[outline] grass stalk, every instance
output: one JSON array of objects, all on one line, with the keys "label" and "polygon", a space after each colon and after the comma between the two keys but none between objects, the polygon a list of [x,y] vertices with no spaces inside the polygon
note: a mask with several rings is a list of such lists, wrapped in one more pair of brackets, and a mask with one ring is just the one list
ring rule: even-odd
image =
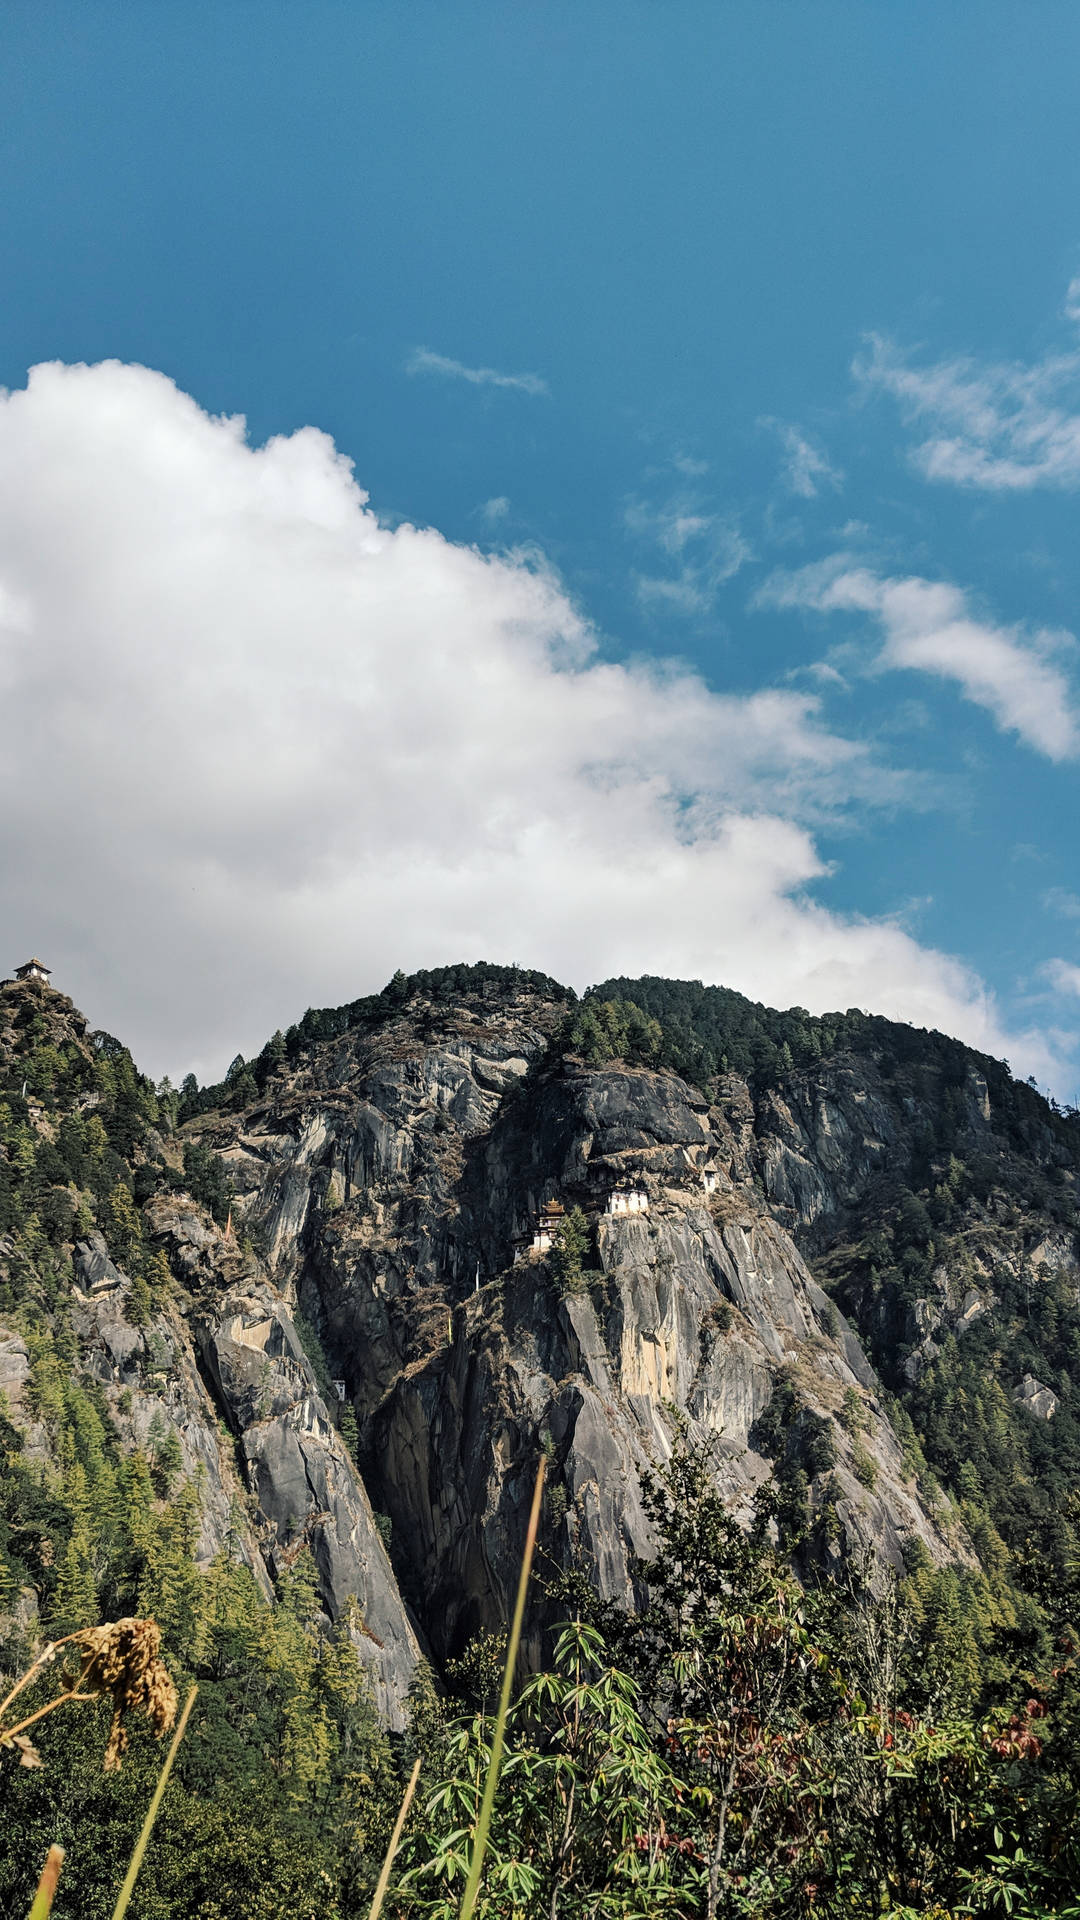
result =
[{"label": "grass stalk", "polygon": [[12,1702],[53,1660],[60,1649],[78,1637],[75,1632],[53,1642],[48,1643],[0,1704],[0,1722]]},{"label": "grass stalk", "polygon": [[470,1920],[476,1902],[488,1839],[493,1802],[502,1760],[505,1729],[522,1628],[527,1590],[538,1531],[546,1462],[540,1457],[521,1567],[500,1698],[484,1790],[474,1833],[470,1867],[458,1920]]},{"label": "grass stalk", "polygon": [[95,1703],[101,1696],[81,1693],[75,1689],[61,1694],[12,1727],[1,1729],[5,1741],[11,1740],[61,1705],[75,1701]]},{"label": "grass stalk", "polygon": [[418,1782],[423,1756],[419,1755],[416,1760],[404,1794],[378,1880],[367,1920],[377,1920],[387,1891],[392,1868],[408,1813]]},{"label": "grass stalk", "polygon": [[64,1847],[54,1843],[49,1849],[46,1860],[30,1912],[29,1920],[46,1920],[51,1910],[64,1857]]},{"label": "grass stalk", "polygon": [[198,1691],[197,1686],[192,1686],[176,1728],[141,1830],[113,1911],[112,1920],[121,1920],[127,1909],[157,1815],[168,1779]]}]

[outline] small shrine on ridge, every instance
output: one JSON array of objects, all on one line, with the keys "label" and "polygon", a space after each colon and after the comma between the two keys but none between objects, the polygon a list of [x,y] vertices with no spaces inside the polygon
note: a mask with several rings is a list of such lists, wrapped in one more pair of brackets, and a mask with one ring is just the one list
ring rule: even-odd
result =
[{"label": "small shrine on ridge", "polygon": [[33,958],[15,969],[15,980],[20,981],[34,980],[48,985],[51,971],[38,958]]}]

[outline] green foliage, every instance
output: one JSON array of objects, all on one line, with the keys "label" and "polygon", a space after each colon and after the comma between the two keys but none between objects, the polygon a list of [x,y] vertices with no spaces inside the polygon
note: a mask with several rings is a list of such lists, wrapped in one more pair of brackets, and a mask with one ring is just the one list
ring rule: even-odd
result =
[{"label": "green foliage", "polygon": [[142,1272],[137,1272],[134,1278],[125,1303],[125,1314],[131,1324],[141,1329],[148,1326],[153,1316],[153,1305],[148,1285]]},{"label": "green foliage", "polygon": [[254,1073],[242,1056],[238,1055],[231,1064],[226,1075],[225,1085],[226,1093],[226,1104],[233,1109],[240,1110],[258,1100],[260,1089]]},{"label": "green foliage", "polygon": [[[512,1708],[480,1910],[490,1920],[677,1914],[715,1920],[791,1920],[809,1910],[837,1920],[884,1914],[923,1916],[1003,1908],[1024,1916],[1075,1915],[1077,1772],[1070,1737],[1078,1704],[1074,1655],[1049,1679],[1049,1698],[1029,1696],[983,1720],[970,1716],[969,1666],[979,1603],[966,1575],[938,1574],[922,1563],[907,1586],[876,1594],[852,1572],[848,1589],[799,1587],[769,1544],[764,1516],[748,1534],[735,1523],[716,1491],[716,1464],[708,1453],[682,1446],[645,1494],[659,1552],[642,1570],[649,1603],[633,1617],[596,1603],[555,1630],[551,1665],[523,1683]],[[499,1649],[479,1642],[470,1661],[469,1710],[438,1730],[422,1815],[411,1828],[397,1896],[400,1912],[449,1920],[457,1912],[491,1740],[490,1711]]]},{"label": "green foliage", "polygon": [[[339,1424],[339,1432],[347,1451],[355,1463],[358,1458],[359,1436],[357,1417],[354,1408],[349,1402],[345,1402],[341,1409]],[[380,1516],[376,1516],[377,1523]],[[387,1516],[381,1516],[385,1520]]]},{"label": "green foliage", "polygon": [[[914,1559],[906,1586],[877,1595],[853,1574],[848,1589],[798,1585],[769,1541],[766,1511],[747,1534],[724,1507],[711,1454],[682,1445],[644,1494],[658,1552],[639,1572],[649,1599],[635,1616],[593,1602],[554,1631],[550,1661],[519,1687],[511,1709],[478,1911],[488,1920],[699,1915],[705,1920],[793,1920],[808,1909],[832,1919],[992,1910],[1006,1888],[1018,1916],[1075,1915],[1080,1711],[1074,1644],[1036,1647],[1042,1682],[998,1666],[1005,1706],[980,1719],[970,1705],[1007,1620],[982,1576]],[[152,1458],[120,1461],[98,1413],[44,1339],[34,1353],[35,1401],[68,1464],[55,1493],[82,1565],[111,1563],[112,1607],[155,1612],[178,1680],[199,1679],[200,1695],[139,1886],[139,1911],[154,1920],[324,1914],[331,1920],[362,1920],[408,1767],[420,1757],[423,1785],[394,1877],[391,1912],[448,1920],[458,1912],[490,1750],[504,1639],[482,1637],[449,1672],[462,1704],[452,1718],[421,1669],[397,1765],[377,1722],[357,1650],[360,1623],[354,1611],[328,1632],[320,1622],[314,1565],[304,1553],[282,1572],[275,1606],[263,1600],[249,1572],[221,1555],[203,1575],[192,1564],[198,1502],[173,1486],[168,1506],[155,1483],[169,1449],[164,1419],[151,1431]],[[144,1810],[160,1752],[139,1732],[120,1775],[101,1774],[102,1727],[94,1710],[43,1723],[39,1772],[0,1766],[0,1907],[25,1912],[34,1872],[52,1837],[68,1847],[65,1893],[70,1920],[104,1920]],[[1080,1560],[1055,1575],[1064,1615],[1080,1598]],[[55,1574],[55,1611],[93,1602]],[[777,1442],[805,1416],[784,1397]]]},{"label": "green foliage", "polygon": [[865,1431],[869,1424],[869,1417],[861,1396],[856,1388],[850,1386],[845,1389],[839,1421],[847,1433],[853,1438]]},{"label": "green foliage", "polygon": [[[324,1348],[317,1329],[304,1313],[298,1310],[295,1314],[293,1322],[305,1354],[312,1368],[321,1395],[328,1408],[337,1407],[337,1397]],[[355,1413],[353,1413],[353,1430],[355,1434]]]},{"label": "green foliage", "polygon": [[592,1283],[601,1279],[601,1274],[593,1267],[587,1267],[585,1263],[593,1258],[593,1230],[581,1207],[574,1207],[564,1218],[558,1229],[549,1258],[549,1265],[557,1286],[563,1294],[584,1293]]},{"label": "green foliage", "polygon": [[568,1015],[559,1041],[566,1051],[579,1055],[588,1065],[599,1066],[613,1060],[649,1065],[659,1060],[664,1038],[660,1024],[630,1000],[606,1000],[590,994]]},{"label": "green foliage", "polygon": [[874,1023],[858,1009],[816,1018],[798,1007],[779,1014],[729,989],[647,976],[638,979],[614,978],[591,988],[582,1005],[598,1000],[630,1001],[663,1029],[660,1060],[700,1086],[707,1087],[719,1072],[737,1072],[758,1084],[774,1083],[794,1067],[811,1066],[843,1045],[865,1046]]},{"label": "green foliage", "polygon": [[151,1130],[161,1117],[152,1084],[138,1073],[126,1049],[106,1035],[81,1037],[81,1028],[50,1001],[34,1006],[22,995],[14,999],[13,1044],[0,1052],[0,1233],[14,1244],[5,1276],[0,1277],[0,1311],[10,1313],[30,1303],[50,1313],[67,1285],[72,1244],[100,1228],[115,1256],[133,1270],[144,1260],[139,1204],[167,1175]]},{"label": "green foliage", "polygon": [[[579,1621],[565,1624],[557,1635],[552,1668],[526,1682],[511,1710],[500,1792],[495,1805],[480,1912],[490,1917],[514,1914],[584,1916],[610,1912],[643,1917],[672,1910],[666,1859],[638,1841],[658,1821],[667,1769],[643,1718],[641,1691],[634,1678],[612,1666],[603,1640],[596,1628]],[[491,1752],[490,1716],[484,1710],[454,1728],[446,1745],[444,1776],[426,1802],[424,1826],[413,1829],[399,1890],[407,1911],[445,1920],[457,1915],[470,1855],[469,1836]]]},{"label": "green foliage", "polygon": [[217,1223],[224,1225],[236,1195],[231,1179],[219,1158],[208,1145],[196,1140],[187,1140],[183,1147],[184,1182],[192,1198],[208,1208]]},{"label": "green foliage", "polygon": [[273,1074],[305,1057],[315,1045],[353,1034],[375,1031],[413,999],[424,999],[436,1007],[460,1000],[487,1001],[504,998],[508,992],[533,995],[556,1004],[574,1004],[575,993],[538,970],[478,961],[421,970],[407,976],[399,969],[380,993],[362,997],[337,1008],[310,1009],[283,1035],[277,1032],[253,1061],[234,1060],[224,1081],[201,1089],[190,1074],[182,1084],[179,1117],[182,1122],[225,1105],[242,1105],[257,1098]]},{"label": "green foliage", "polygon": [[[227,1920],[305,1910],[333,1886],[339,1914],[359,1915],[378,1866],[397,1786],[390,1750],[380,1729],[356,1644],[362,1628],[354,1608],[327,1634],[320,1622],[314,1596],[314,1570],[304,1556],[284,1575],[276,1607],[264,1601],[249,1572],[221,1555],[204,1575],[193,1564],[198,1505],[183,1495],[167,1510],[154,1493],[151,1471],[136,1461],[125,1479],[112,1611],[153,1612],[163,1627],[165,1652],[177,1677],[200,1681],[197,1707],[140,1886],[138,1911],[166,1920],[191,1912]],[[32,1864],[58,1835],[68,1849],[64,1910],[75,1920],[96,1920],[109,1913],[161,1754],[138,1733],[121,1774],[102,1775],[103,1726],[91,1709],[65,1727],[57,1716],[41,1724],[42,1769],[29,1775],[0,1758],[0,1910],[17,1913],[28,1906]],[[54,1582],[50,1629],[60,1631],[97,1613],[90,1567],[103,1532],[95,1501],[69,1485],[64,1498],[84,1511],[82,1540],[74,1531]],[[73,1572],[82,1565],[81,1587],[65,1571],[69,1558]],[[257,1884],[236,1875],[245,1861]]]}]

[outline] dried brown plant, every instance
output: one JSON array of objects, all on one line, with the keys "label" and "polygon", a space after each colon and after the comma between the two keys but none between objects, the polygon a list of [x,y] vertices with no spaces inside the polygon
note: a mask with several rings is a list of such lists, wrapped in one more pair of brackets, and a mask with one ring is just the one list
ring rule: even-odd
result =
[{"label": "dried brown plant", "polygon": [[[111,1697],[113,1710],[103,1764],[106,1772],[118,1769],[129,1739],[124,1717],[132,1712],[145,1714],[159,1738],[174,1724],[177,1708],[176,1688],[160,1656],[160,1630],[155,1620],[128,1618],[101,1626],[82,1629],[46,1647],[0,1705],[0,1746],[17,1748],[22,1766],[40,1766],[40,1757],[27,1735],[27,1728],[65,1703]],[[81,1665],[63,1672],[64,1691],[15,1725],[4,1725],[4,1718],[14,1699],[51,1664],[63,1648],[77,1653]]]}]

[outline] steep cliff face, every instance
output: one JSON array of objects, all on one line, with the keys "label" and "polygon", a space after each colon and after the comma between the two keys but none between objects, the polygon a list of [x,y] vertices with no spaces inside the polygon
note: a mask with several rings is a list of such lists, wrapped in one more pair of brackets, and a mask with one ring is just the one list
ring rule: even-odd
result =
[{"label": "steep cliff face", "polygon": [[[222,1553],[249,1567],[266,1597],[303,1547],[313,1554],[324,1610],[337,1621],[355,1599],[356,1643],[384,1719],[400,1727],[419,1651],[359,1476],[331,1419],[285,1303],[255,1254],[182,1191],[178,1151],[153,1130],[134,1096],[126,1118],[82,1016],[60,994],[30,986],[0,990],[0,1069],[7,1069],[12,1088],[5,1100],[6,1168],[25,1171],[3,1196],[17,1226],[0,1237],[0,1287],[8,1319],[24,1321],[30,1334],[0,1323],[0,1385],[23,1459],[38,1462],[43,1488],[66,1472],[48,1410],[58,1346],[90,1393],[88,1419],[100,1423],[100,1444],[149,1463],[169,1461],[168,1485],[158,1478],[163,1506],[171,1485],[193,1489],[196,1528],[190,1551],[203,1571]],[[114,1260],[100,1230],[66,1242],[62,1236],[65,1205],[74,1231],[94,1204],[129,1248]],[[47,1511],[37,1543],[18,1542],[23,1563],[46,1574],[55,1559]],[[16,1609],[24,1627],[37,1616],[37,1589],[27,1584]],[[124,1196],[141,1184],[153,1188],[141,1216]],[[62,1223],[49,1240],[28,1200]],[[154,1297],[144,1283],[158,1266]],[[55,1179],[46,1189],[38,1176],[43,1168]],[[29,1062],[29,1080],[10,1069]],[[149,1094],[131,1083],[146,1108]]]},{"label": "steep cliff face", "polygon": [[[1004,1543],[1021,1578],[1061,1520],[1067,1496],[1080,1480],[1080,1114],[1056,1107],[997,1063],[940,1034],[922,1032],[853,1011],[813,1020],[798,1008],[781,1015],[719,988],[649,979],[612,982],[597,992],[629,994],[663,1024],[669,1053],[693,1061],[738,1129],[745,1163],[755,1173],[770,1213],[791,1234],[819,1280],[853,1322],[910,1438],[916,1435],[939,1481],[959,1500],[985,1560],[1001,1564]],[[742,1064],[750,1084],[719,1070],[734,1059]]]},{"label": "steep cliff face", "polygon": [[[829,1245],[844,1227],[861,1223],[866,1205],[902,1188],[927,1150],[926,1130],[941,1114],[942,1090],[923,1083],[919,1092],[883,1073],[879,1055],[846,1052],[808,1072],[787,1074],[778,1086],[763,1089],[756,1103],[754,1122],[762,1183],[775,1212],[807,1247]],[[972,1061],[950,1081],[952,1138],[970,1151],[981,1152],[997,1143],[986,1080]]]},{"label": "steep cliff face", "polygon": [[[549,1042],[562,1011],[534,997],[505,995],[447,1006],[416,1000],[379,1029],[318,1046],[298,1071],[282,1071],[255,1109],[207,1118],[203,1131],[230,1169],[241,1209],[279,1289],[299,1299],[356,1414],[361,1471],[375,1507],[391,1519],[393,1563],[436,1655],[456,1651],[471,1631],[504,1620],[518,1565],[528,1487],[541,1446],[551,1468],[543,1551],[557,1565],[583,1564],[604,1596],[632,1600],[634,1558],[650,1546],[640,1498],[641,1473],[668,1456],[677,1424],[718,1441],[719,1472],[732,1502],[741,1509],[777,1470],[806,1488],[811,1514],[829,1503],[841,1538],[864,1540],[897,1566],[917,1539],[936,1561],[967,1553],[962,1534],[929,1509],[889,1421],[860,1343],[813,1280],[791,1238],[769,1213],[755,1178],[736,1086],[718,1107],[674,1074],[549,1057]],[[561,1276],[529,1243],[538,1213],[549,1202],[584,1210],[591,1246],[579,1272]],[[612,1195],[634,1191],[645,1211],[611,1213]],[[786,1413],[782,1432],[766,1418],[779,1393]]]},{"label": "steep cliff face", "polygon": [[[935,1088],[924,1072],[918,1089],[883,1073],[874,1057],[847,1055],[762,1094],[756,1112],[756,1160],[770,1206],[847,1302],[888,1380],[912,1388],[949,1339],[961,1340],[983,1319],[996,1321],[1004,1361],[1009,1318],[1030,1359],[1047,1298],[1074,1310],[1080,1300],[1076,1199],[1080,1166],[1075,1126],[1020,1087],[1009,1092],[1027,1097],[1027,1111],[995,1112],[985,1077],[972,1060]],[[1009,1390],[1022,1400],[1023,1347],[1006,1368]],[[1069,1357],[1058,1328],[1056,1373]]]}]

